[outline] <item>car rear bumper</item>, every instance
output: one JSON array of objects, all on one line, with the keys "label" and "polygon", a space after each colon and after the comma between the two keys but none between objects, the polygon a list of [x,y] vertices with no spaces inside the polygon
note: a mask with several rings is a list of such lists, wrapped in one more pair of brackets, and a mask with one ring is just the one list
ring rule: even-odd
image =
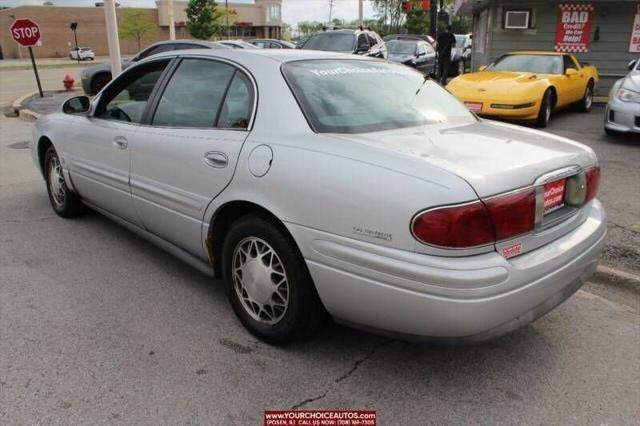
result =
[{"label": "car rear bumper", "polygon": [[615,131],[622,132],[633,132],[640,133],[640,103],[624,102],[615,100],[609,102],[607,105],[604,117],[604,124],[605,128]]},{"label": "car rear bumper", "polygon": [[593,201],[589,216],[580,226],[548,245],[506,261],[496,252],[461,258],[447,258],[407,252],[339,237],[291,224],[290,229],[301,247],[320,297],[328,311],[337,321],[383,333],[411,338],[456,341],[478,341],[504,334],[538,318],[573,294],[595,271],[606,233],[605,213],[599,201]]}]

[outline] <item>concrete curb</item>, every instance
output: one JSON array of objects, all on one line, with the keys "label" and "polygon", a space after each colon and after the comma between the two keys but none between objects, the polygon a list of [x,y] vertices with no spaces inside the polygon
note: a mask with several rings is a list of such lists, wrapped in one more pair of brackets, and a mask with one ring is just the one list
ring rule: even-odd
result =
[{"label": "concrete curb", "polygon": [[610,282],[617,283],[624,283],[631,286],[637,286],[640,290],[640,275],[639,275],[602,265],[599,265],[595,274],[594,277],[603,281],[610,283]]},{"label": "concrete curb", "polygon": [[31,92],[21,96],[13,101],[11,107],[17,116],[18,116],[20,111],[24,108],[23,104],[25,100],[29,98],[38,94],[38,92]]}]

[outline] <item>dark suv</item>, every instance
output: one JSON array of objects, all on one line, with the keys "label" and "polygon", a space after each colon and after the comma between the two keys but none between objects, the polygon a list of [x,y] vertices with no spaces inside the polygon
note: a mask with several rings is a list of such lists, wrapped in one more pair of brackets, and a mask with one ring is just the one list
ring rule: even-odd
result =
[{"label": "dark suv", "polygon": [[360,30],[345,29],[335,30],[319,32],[312,35],[298,47],[305,49],[331,51],[349,53],[382,58],[386,59],[388,55],[386,46],[383,40],[375,32],[364,29]]},{"label": "dark suv", "polygon": [[[215,42],[196,40],[174,40],[159,42],[151,45],[141,51],[131,59],[122,61],[122,69],[124,69],[133,63],[155,54],[173,50],[196,49],[226,49],[229,48]],[[81,73],[81,81],[84,92],[88,95],[93,95],[98,93],[112,78],[110,64],[104,63],[83,69]]]}]

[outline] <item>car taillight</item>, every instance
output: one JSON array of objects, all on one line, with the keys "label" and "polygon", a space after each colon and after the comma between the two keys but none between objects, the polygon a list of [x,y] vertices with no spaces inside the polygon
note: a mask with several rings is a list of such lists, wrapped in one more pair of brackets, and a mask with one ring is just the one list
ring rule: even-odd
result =
[{"label": "car taillight", "polygon": [[494,229],[496,240],[505,240],[533,230],[535,225],[536,193],[534,188],[527,189],[503,195],[494,197],[484,200],[490,215]]},{"label": "car taillight", "polygon": [[505,240],[533,230],[535,219],[535,188],[529,188],[524,190],[460,205],[449,206],[431,209],[419,214],[414,218],[411,228],[415,238],[426,244],[450,248],[469,248],[493,243],[498,240]]},{"label": "car taillight", "polygon": [[480,201],[476,201],[465,204],[431,209],[419,214],[412,220],[411,229],[415,238],[426,244],[450,248],[466,248],[493,243],[494,239],[493,228],[485,205]]},{"label": "car taillight", "polygon": [[586,182],[586,194],[584,202],[585,204],[595,198],[598,192],[600,184],[600,168],[601,167],[597,166],[590,169],[585,172]]}]

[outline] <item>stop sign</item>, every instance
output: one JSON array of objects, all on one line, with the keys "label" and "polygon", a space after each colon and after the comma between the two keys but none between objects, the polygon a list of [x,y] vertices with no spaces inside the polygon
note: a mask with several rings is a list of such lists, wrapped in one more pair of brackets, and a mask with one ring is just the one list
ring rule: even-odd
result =
[{"label": "stop sign", "polygon": [[18,43],[23,46],[28,47],[36,45],[40,38],[40,30],[37,23],[29,19],[16,19],[10,27],[11,37]]}]

